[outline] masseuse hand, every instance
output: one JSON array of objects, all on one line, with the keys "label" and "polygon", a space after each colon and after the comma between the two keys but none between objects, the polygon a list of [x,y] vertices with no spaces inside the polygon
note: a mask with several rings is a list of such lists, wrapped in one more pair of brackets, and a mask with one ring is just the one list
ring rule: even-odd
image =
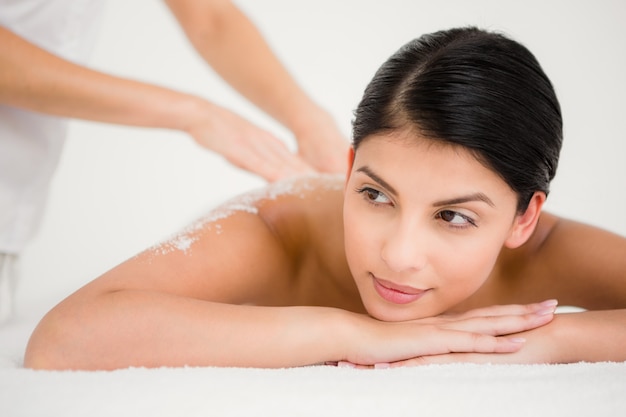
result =
[{"label": "masseuse hand", "polygon": [[241,168],[254,173],[269,181],[274,181],[291,176],[315,172],[313,168],[292,152],[278,139],[268,132],[254,125],[231,111],[211,103],[205,102],[202,108],[185,129],[194,139],[200,145],[222,155],[231,163]]},{"label": "masseuse hand", "polygon": [[354,352],[348,352],[347,360],[338,362],[338,366],[347,366],[365,368],[414,365],[428,362],[428,358],[436,358],[453,359],[452,355],[467,353],[489,353],[491,357],[504,356],[520,351],[525,344],[525,339],[515,334],[544,326],[553,320],[556,303],[553,299],[544,302],[526,305],[515,305],[495,306],[477,309],[458,315],[446,315],[404,322],[382,322],[364,327],[365,339],[359,341]]},{"label": "masseuse hand", "polygon": [[295,133],[298,144],[298,153],[304,161],[305,161],[318,171],[324,173],[334,173],[345,174],[347,170],[348,164],[347,158],[349,147],[349,143],[339,130],[335,122],[328,113],[318,110],[317,115],[313,115],[313,112],[309,112],[305,121]]}]

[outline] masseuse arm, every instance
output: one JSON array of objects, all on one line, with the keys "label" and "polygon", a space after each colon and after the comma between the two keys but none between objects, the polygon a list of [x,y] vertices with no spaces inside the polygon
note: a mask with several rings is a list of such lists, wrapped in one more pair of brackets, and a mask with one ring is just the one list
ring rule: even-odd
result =
[{"label": "masseuse arm", "polygon": [[[388,362],[429,354],[451,352],[509,352],[518,350],[523,344],[509,338],[491,336],[523,331],[546,323],[553,317],[536,313],[546,308],[538,305],[497,307],[484,310],[480,316],[466,320],[447,320],[439,323],[423,322],[386,323],[337,307],[343,302],[323,303],[338,294],[338,287],[322,276],[311,281],[308,266],[319,254],[307,252],[300,240],[322,228],[308,229],[302,227],[312,222],[305,213],[307,209],[324,217],[329,230],[338,230],[326,205],[334,193],[322,187],[304,187],[295,194],[262,201],[255,207],[233,212],[221,209],[210,215],[214,219],[167,243],[148,250],[114,268],[68,297],[43,318],[30,339],[25,357],[26,367],[53,369],[111,369],[132,366],[234,366],[283,367],[344,360],[360,363]],[[310,295],[322,287],[330,289],[331,293],[324,291],[314,300]]]},{"label": "masseuse arm", "polygon": [[300,155],[316,169],[322,172],[346,173],[346,156],[348,149],[348,141],[340,132],[331,116],[311,99],[301,88],[275,55],[255,25],[230,0],[166,0],[167,4],[180,23],[191,43],[203,58],[220,76],[252,102],[293,132],[298,143]]},{"label": "masseuse arm", "polygon": [[102,73],[67,61],[40,48],[0,26],[0,103],[50,115],[127,125],[178,130],[188,133],[199,144],[222,155],[235,165],[271,180],[295,174],[312,171],[299,157],[290,153],[284,144],[267,132],[257,127],[235,114],[200,97],[158,86]]}]

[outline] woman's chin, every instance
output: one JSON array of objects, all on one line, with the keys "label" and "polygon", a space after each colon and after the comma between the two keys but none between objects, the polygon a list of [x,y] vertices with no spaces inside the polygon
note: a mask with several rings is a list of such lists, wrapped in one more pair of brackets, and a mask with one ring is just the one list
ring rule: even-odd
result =
[{"label": "woman's chin", "polygon": [[414,308],[407,308],[407,306],[385,305],[381,303],[371,303],[365,305],[367,313],[373,318],[381,321],[390,322],[398,322],[415,320],[433,316],[426,312],[422,312]]}]

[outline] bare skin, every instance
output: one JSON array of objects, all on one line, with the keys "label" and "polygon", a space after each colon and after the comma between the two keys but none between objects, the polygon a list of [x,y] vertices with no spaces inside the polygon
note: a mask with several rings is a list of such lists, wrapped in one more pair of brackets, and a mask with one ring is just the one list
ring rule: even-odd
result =
[{"label": "bare skin", "polygon": [[[25,366],[48,369],[112,369],[131,366],[175,366],[192,365],[276,367],[297,366],[332,361],[364,366],[402,366],[433,362],[472,361],[531,363],[612,360],[626,360],[622,347],[626,341],[626,260],[626,238],[540,211],[542,198],[536,198],[534,215],[514,215],[514,201],[491,174],[459,152],[434,147],[420,148],[374,140],[358,151],[349,179],[321,177],[300,179],[281,191],[277,188],[225,205],[168,243],[150,249],[112,269],[63,301],[40,322],[27,347]],[[355,203],[382,224],[431,228],[432,237],[426,249],[436,248],[437,239],[485,239],[485,245],[502,245],[491,268],[489,256],[474,266],[476,271],[488,270],[488,275],[472,274],[462,280],[468,293],[457,293],[456,275],[437,268],[437,253],[427,254],[423,269],[399,263],[422,258],[417,251],[401,258],[403,246],[420,252],[424,246],[397,245],[402,233],[381,234],[368,217],[365,243],[384,242],[372,255],[361,245],[361,255],[350,263],[346,255],[344,214]],[[437,208],[435,217],[419,215],[422,199],[437,198],[442,189],[431,181],[416,189],[423,175],[406,178],[402,157],[410,161],[424,157],[423,169],[442,170],[451,189],[465,186],[463,180],[471,175],[498,209],[477,201]],[[385,275],[386,280],[417,287],[428,281],[429,288],[420,300],[399,306],[369,291],[370,281],[361,269]],[[449,231],[448,219],[453,209],[467,217],[470,212],[482,213],[478,227]],[[360,191],[363,184],[388,192],[365,172],[376,172],[395,188],[396,197]],[[555,300],[594,311],[554,317]],[[460,169],[457,183],[451,169]],[[455,229],[461,217],[450,220]],[[401,248],[389,253],[388,247]]]}]

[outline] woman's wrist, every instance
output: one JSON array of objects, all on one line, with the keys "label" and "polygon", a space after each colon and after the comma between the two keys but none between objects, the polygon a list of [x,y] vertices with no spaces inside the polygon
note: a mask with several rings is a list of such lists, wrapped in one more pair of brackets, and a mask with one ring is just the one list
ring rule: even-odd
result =
[{"label": "woman's wrist", "polygon": [[344,310],[337,310],[330,322],[332,332],[331,335],[333,346],[332,355],[329,360],[336,361],[349,361],[354,360],[362,355],[362,348],[368,343],[364,341],[364,335],[367,334],[368,323],[375,320],[365,314],[359,314]]},{"label": "woman's wrist", "polygon": [[336,308],[295,306],[287,308],[289,310],[280,309],[280,316],[274,316],[271,320],[274,326],[280,322],[278,331],[279,337],[274,338],[272,351],[275,357],[268,366],[301,366],[335,361],[341,361],[353,356],[353,352],[359,344],[358,330],[359,314]]}]

